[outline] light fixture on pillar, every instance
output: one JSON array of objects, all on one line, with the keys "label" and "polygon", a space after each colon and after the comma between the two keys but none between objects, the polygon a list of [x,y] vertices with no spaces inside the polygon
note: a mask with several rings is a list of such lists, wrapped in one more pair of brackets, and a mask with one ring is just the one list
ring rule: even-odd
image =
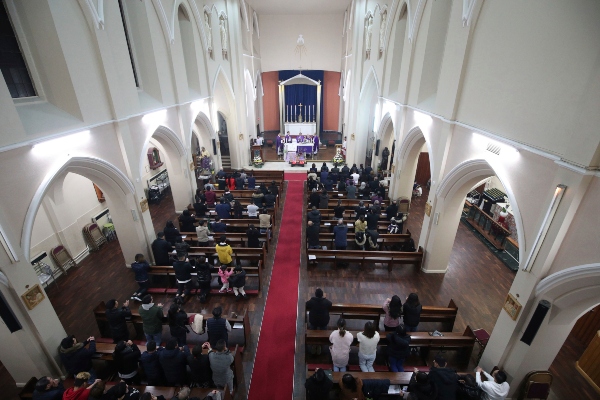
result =
[{"label": "light fixture on pillar", "polygon": [[54,154],[58,152],[62,152],[89,141],[91,135],[89,130],[79,132],[70,134],[56,138],[39,142],[39,143],[34,144],[32,149],[35,154]]},{"label": "light fixture on pillar", "polygon": [[418,111],[414,111],[414,119],[418,126],[422,128],[429,127],[432,123],[432,117]]},{"label": "light fixture on pillar", "polygon": [[536,237],[530,253],[522,268],[525,271],[530,272],[533,265],[546,236],[553,219],[555,215],[561,200],[567,187],[567,186],[560,184],[556,186],[556,188],[553,197],[538,233]]}]

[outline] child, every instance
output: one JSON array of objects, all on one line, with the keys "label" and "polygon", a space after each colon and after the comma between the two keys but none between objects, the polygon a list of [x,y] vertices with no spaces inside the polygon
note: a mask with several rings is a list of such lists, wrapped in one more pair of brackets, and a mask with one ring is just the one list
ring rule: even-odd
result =
[{"label": "child", "polygon": [[227,269],[227,265],[222,265],[219,270],[218,273],[219,277],[220,277],[223,284],[222,288],[218,291],[221,293],[227,292],[231,292],[233,290],[229,288],[229,278],[233,273],[233,272],[232,268]]},{"label": "child", "polygon": [[130,265],[135,274],[135,279],[138,284],[139,288],[131,297],[132,300],[141,301],[141,300],[147,292],[148,286],[150,266],[146,260],[143,254],[136,254],[135,258],[135,262]]},{"label": "child", "polygon": [[229,282],[230,280],[233,287],[233,290],[236,297],[236,301],[240,301],[243,297],[246,300],[247,296],[244,290],[245,283],[246,277],[246,273],[241,266],[237,266],[234,271],[234,275],[229,278]]}]

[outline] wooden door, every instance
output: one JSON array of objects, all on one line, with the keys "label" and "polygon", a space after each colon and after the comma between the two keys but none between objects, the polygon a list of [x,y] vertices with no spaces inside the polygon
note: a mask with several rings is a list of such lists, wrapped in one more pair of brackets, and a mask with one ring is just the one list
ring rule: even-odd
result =
[{"label": "wooden door", "polygon": [[600,329],[600,307],[599,305],[585,314],[577,321],[572,330],[572,335],[579,340],[586,346],[589,344],[596,334]]},{"label": "wooden door", "polygon": [[421,152],[419,156],[417,167],[416,171],[415,180],[418,183],[422,186],[426,185],[431,176],[430,166],[429,159],[429,153],[425,152]]}]

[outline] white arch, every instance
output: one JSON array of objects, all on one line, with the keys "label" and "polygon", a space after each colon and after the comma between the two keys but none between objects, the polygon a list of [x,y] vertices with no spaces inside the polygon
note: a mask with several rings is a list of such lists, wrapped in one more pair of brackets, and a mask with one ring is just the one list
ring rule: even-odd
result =
[{"label": "white arch", "polygon": [[201,123],[206,129],[209,133],[211,138],[212,139],[216,138],[216,133],[212,124],[210,120],[206,114],[204,112],[200,111],[197,115],[192,123],[192,126],[196,120],[197,121]]},{"label": "white arch", "polygon": [[386,113],[382,118],[379,124],[379,128],[377,132],[377,138],[382,139],[390,123],[394,126],[391,116],[389,112],[386,112]]},{"label": "white arch", "polygon": [[245,68],[244,73],[245,79],[247,83],[249,82],[251,86],[252,90],[253,97],[253,101],[255,101],[257,97],[257,87],[253,80],[252,76],[249,70]]},{"label": "white arch", "polygon": [[[146,140],[142,149],[140,156],[139,166],[140,176],[142,176],[145,174],[144,169],[145,160],[147,156],[146,154],[149,144],[149,140],[152,138],[158,139],[161,144],[165,144],[169,147],[175,149],[179,156],[179,158],[186,156],[186,152],[185,147],[178,136],[174,132],[168,128],[160,124],[155,130]],[[170,160],[176,165],[178,165],[177,160]]]},{"label": "white arch", "polygon": [[549,320],[550,324],[562,325],[570,323],[578,318],[590,309],[600,303],[600,263],[594,263],[568,268],[557,272],[548,276],[539,282],[536,288],[536,298],[549,300],[552,304]]},{"label": "white arch", "polygon": [[377,97],[380,97],[381,94],[379,80],[377,76],[377,74],[373,65],[370,68],[361,88],[359,99],[361,99],[363,95],[367,88],[367,86],[373,79],[375,82],[377,93]]},{"label": "white arch", "polygon": [[243,10],[243,18],[246,24],[246,30],[249,31],[250,31],[249,22],[248,20],[247,7],[245,0],[241,0],[241,6]]},{"label": "white arch", "polygon": [[26,260],[30,261],[30,250],[32,233],[36,216],[44,196],[55,181],[64,174],[71,172],[87,177],[97,179],[99,183],[107,185],[126,196],[135,194],[134,185],[124,173],[112,164],[104,160],[93,157],[88,157],[74,156],[66,158],[63,163],[57,163],[46,175],[37,190],[32,199],[26,214],[22,234],[21,245],[25,255]]},{"label": "white arch", "polygon": [[433,174],[434,169],[433,154],[430,142],[426,139],[422,131],[419,126],[415,126],[410,130],[408,134],[403,140],[399,148],[398,153],[398,164],[402,170],[406,161],[408,155],[412,149],[421,139],[425,141],[430,155],[429,159],[430,163],[430,169]]},{"label": "white arch", "polygon": [[212,89],[212,95],[214,98],[216,86],[221,76],[223,77],[229,90],[228,89],[229,94],[232,98],[232,100],[235,99],[235,93],[234,93],[232,85],[229,79],[225,73],[224,70],[221,65],[219,65],[216,72],[213,80]]},{"label": "white arch", "polygon": [[[407,23],[410,27],[411,22],[410,15],[411,17],[410,4],[410,0],[403,0],[398,3],[396,7],[391,9],[391,13],[388,13],[388,19],[393,23],[388,23],[386,28],[385,41],[385,46],[387,47],[390,45],[392,32],[393,32],[396,25],[399,21],[400,14],[404,5],[406,5],[407,15]],[[386,60],[389,52],[389,48],[386,48],[385,50],[386,56]]]},{"label": "white arch", "polygon": [[487,177],[495,175],[501,182],[507,194],[512,209],[518,236],[519,250],[519,260],[524,260],[524,256],[526,248],[524,226],[523,227],[522,217],[515,195],[509,180],[501,168],[494,168],[487,159],[474,159],[467,160],[454,167],[442,180],[437,189],[436,196],[441,199],[452,198],[464,184],[476,178],[484,179]]}]

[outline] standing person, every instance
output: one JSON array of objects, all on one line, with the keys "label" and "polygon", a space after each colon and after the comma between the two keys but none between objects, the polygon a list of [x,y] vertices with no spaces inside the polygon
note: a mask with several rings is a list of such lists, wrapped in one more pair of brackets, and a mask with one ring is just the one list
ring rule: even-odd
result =
[{"label": "standing person", "polygon": [[326,190],[324,189],[321,193],[319,199],[319,209],[327,209],[328,207],[329,196]]},{"label": "standing person", "polygon": [[218,271],[218,275],[220,278],[222,283],[222,287],[219,291],[219,293],[231,292],[232,290],[229,286],[229,278],[233,273],[232,268],[228,269],[226,265],[221,265]]},{"label": "standing person", "polygon": [[[429,375],[429,379],[436,387],[439,393],[438,400],[456,400],[456,393],[458,389],[458,381],[459,377],[453,369],[447,367],[446,359],[441,355],[437,355],[433,361],[433,367],[430,368]],[[419,370],[415,369],[415,373]]]},{"label": "standing person", "polygon": [[207,319],[206,324],[206,329],[208,336],[208,342],[212,345],[216,345],[218,341],[223,340],[227,346],[228,340],[228,334],[231,330],[231,326],[228,320],[222,317],[222,309],[220,306],[214,308],[212,312],[213,318]]},{"label": "standing person", "polygon": [[212,277],[211,273],[211,269],[210,265],[206,261],[206,257],[202,256],[196,261],[196,268],[198,284],[200,289],[199,300],[202,304],[206,302],[210,293]]},{"label": "standing person", "polygon": [[106,302],[106,315],[113,339],[113,343],[117,343],[120,341],[129,339],[129,334],[127,326],[127,319],[131,317],[131,312],[129,308],[129,300],[126,301],[120,309],[119,304],[114,298]]},{"label": "standing person", "polygon": [[364,400],[365,398],[363,391],[363,384],[361,378],[356,378],[350,374],[344,374],[340,386],[340,400]]},{"label": "standing person", "polygon": [[251,172],[247,178],[247,189],[255,189],[256,185],[256,179],[253,175]]},{"label": "standing person", "polygon": [[[491,376],[480,367],[476,367],[476,379],[477,385],[481,388],[484,393],[483,398],[485,400],[504,400],[508,394],[510,387],[506,381],[507,377],[505,372],[497,369],[498,370],[493,371]],[[481,374],[485,375],[488,380],[486,381],[482,381]]]},{"label": "standing person", "polygon": [[398,214],[399,208],[396,200],[393,200],[390,205],[386,208],[386,217],[389,221],[390,220]]},{"label": "standing person", "polygon": [[408,387],[409,396],[408,397],[409,400],[434,400],[438,399],[438,393],[437,389],[434,384],[430,380],[428,374],[420,372],[416,369],[417,372],[414,372],[411,377]]},{"label": "standing person", "polygon": [[87,383],[91,374],[84,372],[77,374],[77,375],[74,381],[73,387],[66,389],[63,395],[62,400],[86,400],[89,398],[90,392],[94,387],[102,382],[100,379],[97,379],[90,385]]},{"label": "standing person", "polygon": [[347,186],[346,185],[347,199],[356,199],[356,191],[357,189],[355,185],[354,186],[354,181],[350,180]]},{"label": "standing person", "polygon": [[209,354],[203,354],[203,349],[208,349],[209,346],[206,343],[201,346],[196,344],[191,353],[187,358],[187,363],[190,368],[190,376],[192,385],[206,388],[211,386],[212,374],[210,367]]},{"label": "standing person", "polygon": [[312,208],[317,208],[319,207],[320,197],[320,193],[318,192],[316,187],[314,188],[313,188],[311,193],[309,196],[309,206]]},{"label": "standing person", "polygon": [[182,255],[187,257],[188,251],[190,247],[189,243],[184,242],[182,237],[180,236],[181,237],[177,237],[175,245],[176,254],[179,256],[183,256]]},{"label": "standing person", "polygon": [[243,213],[244,209],[241,203],[240,203],[238,199],[234,200],[233,211],[234,218],[239,219],[243,218]]},{"label": "standing person", "polygon": [[269,232],[269,230],[271,227],[271,215],[268,213],[266,208],[263,208],[262,212],[259,215],[259,224],[260,232],[261,234]]},{"label": "standing person", "polygon": [[91,381],[95,380],[95,373],[92,367],[92,359],[96,351],[96,345],[95,338],[92,336],[82,343],[78,342],[74,335],[70,335],[62,340],[59,349],[60,358],[68,374],[74,376],[81,372],[89,372],[91,376]]},{"label": "standing person", "polygon": [[279,194],[279,189],[275,181],[272,181],[271,184],[268,189],[273,195],[278,196]]},{"label": "standing person", "polygon": [[318,210],[316,206],[313,206],[311,211],[309,213],[308,211],[307,217],[308,221],[311,221],[317,225],[321,224],[320,223],[321,218],[321,214],[319,210]]},{"label": "standing person", "polygon": [[316,368],[314,374],[307,379],[305,383],[306,395],[306,400],[329,400],[329,393],[333,387],[333,382],[328,377],[324,370],[320,368]]},{"label": "standing person", "polygon": [[245,179],[243,177],[239,176],[236,178],[235,179],[235,189],[238,190],[243,190],[244,188]]},{"label": "standing person", "polygon": [[157,239],[154,240],[151,246],[155,262],[157,266],[163,266],[170,265],[169,254],[172,250],[171,244],[164,239],[165,235],[164,232],[159,232],[157,235]]},{"label": "standing person", "polygon": [[275,207],[276,197],[274,194],[269,191],[268,191],[266,195],[264,197],[264,207],[269,209],[273,209]]},{"label": "standing person", "polygon": [[361,216],[366,216],[367,212],[368,212],[368,208],[364,205],[364,201],[360,200],[362,201],[359,201],[359,205],[355,207],[355,209],[356,217],[358,218]]},{"label": "standing person", "polygon": [[410,345],[411,337],[407,334],[403,325],[398,325],[393,333],[387,334],[388,346],[387,345],[390,368],[392,372],[404,372],[404,361],[410,352]]},{"label": "standing person", "polygon": [[335,218],[344,218],[345,207],[343,206],[342,205],[342,201],[340,200],[338,200],[337,205],[334,209],[334,214]]},{"label": "standing person", "polygon": [[178,285],[178,289],[175,301],[182,301],[190,292],[193,285],[191,273],[192,273],[194,269],[187,259],[185,254],[178,255],[178,260],[173,264],[173,268],[175,273],[176,280]]},{"label": "standing person", "polygon": [[213,208],[215,206],[216,198],[216,193],[209,188],[209,189],[205,191],[205,193],[206,203],[209,208]]},{"label": "standing person", "polygon": [[375,230],[375,232],[378,228],[379,214],[376,213],[374,209],[369,209],[367,214],[366,217],[367,226],[367,230]]},{"label": "standing person", "polygon": [[365,217],[364,215],[360,215],[358,219],[358,220],[355,221],[355,232],[365,232],[367,228],[367,222],[365,221]]},{"label": "standing person", "polygon": [[199,248],[200,247],[208,247],[209,243],[209,230],[206,224],[206,220],[200,220],[198,225],[196,228],[197,240]]},{"label": "standing person", "polygon": [[195,228],[194,224],[196,219],[194,215],[190,213],[190,211],[186,209],[184,209],[180,217],[179,218],[180,230],[183,232],[194,232]]},{"label": "standing person", "polygon": [[402,312],[402,305],[401,300],[398,295],[393,295],[391,299],[389,298],[386,299],[383,305],[383,309],[385,313],[384,321],[383,322],[385,331],[394,331],[400,324],[400,319]]},{"label": "standing person", "polygon": [[32,395],[32,400],[62,400],[65,389],[62,382],[58,379],[54,379],[48,376],[40,378],[36,383],[35,389]]},{"label": "standing person", "polygon": [[225,199],[221,199],[220,203],[216,205],[215,209],[220,219],[227,219],[231,217],[231,206]]},{"label": "standing person", "polygon": [[309,220],[308,223],[306,232],[307,236],[307,244],[309,249],[321,249],[319,237],[320,233],[320,229],[319,225],[314,223],[313,221]]},{"label": "standing person", "polygon": [[247,299],[247,296],[244,290],[244,288],[246,281],[246,273],[240,265],[235,267],[233,275],[229,277],[229,282],[233,289],[234,294],[236,297],[236,302],[242,299]]},{"label": "standing person", "polygon": [[359,343],[359,350],[358,354],[359,360],[359,365],[362,372],[375,372],[373,365],[376,357],[377,347],[380,337],[379,333],[377,331],[373,322],[369,321],[365,323],[363,332],[357,333],[357,339]]},{"label": "standing person", "polygon": [[181,350],[177,345],[177,339],[173,337],[168,340],[164,350],[163,349],[159,355],[159,360],[167,382],[168,386],[181,386],[187,383],[187,357],[190,353],[188,347],[184,346]]},{"label": "standing person", "polygon": [[253,224],[249,224],[249,228],[246,232],[247,240],[248,238],[248,244],[247,244],[249,248],[260,248],[261,246],[259,238],[260,238],[260,232]]},{"label": "standing person", "polygon": [[256,206],[260,208],[263,206],[264,196],[259,187],[252,195],[252,201]]},{"label": "standing person", "polygon": [[140,307],[138,311],[143,323],[143,330],[147,341],[155,341],[160,346],[162,339],[162,327],[164,315],[162,302],[157,305],[153,304],[153,297],[148,293],[143,299]]},{"label": "standing person", "polygon": [[337,225],[333,229],[334,238],[334,242],[336,250],[347,250],[347,237],[348,227],[344,222],[342,218],[340,218]]},{"label": "standing person", "polygon": [[130,340],[126,341],[122,341],[118,342],[113,353],[113,360],[117,370],[119,377],[127,383],[139,383],[138,367],[138,363],[141,353],[137,345]]},{"label": "standing person", "polygon": [[187,313],[182,309],[180,305],[173,303],[170,307],[168,313],[168,320],[170,331],[171,336],[177,340],[177,346],[182,347],[187,344],[187,334],[189,331],[186,325],[188,320]]},{"label": "standing person", "polygon": [[165,235],[165,240],[168,242],[173,246],[175,245],[177,237],[181,236],[179,230],[175,227],[173,222],[169,220],[166,224],[165,229],[164,227],[163,231]]},{"label": "standing person", "polygon": [[379,248],[378,241],[379,233],[375,230],[366,230],[365,233],[367,240],[367,248],[365,249],[373,251],[378,249]]},{"label": "standing person", "polygon": [[252,203],[246,207],[247,209],[248,217],[257,217],[259,208],[256,204]]},{"label": "standing person", "polygon": [[160,386],[164,385],[164,375],[159,360],[159,355],[163,348],[157,346],[156,341],[151,340],[146,343],[146,350],[141,354],[139,362],[145,375],[148,385],[155,386]]},{"label": "standing person", "polygon": [[[308,325],[308,329],[321,330],[326,330],[330,319],[329,311],[333,303],[327,299],[321,288],[317,288],[315,292],[315,296],[306,302],[305,308],[309,312]],[[320,346],[310,346],[310,352],[313,354],[320,354],[323,348]]]},{"label": "standing person", "polygon": [[218,257],[219,261],[222,265],[231,266],[232,262],[232,254],[233,252],[231,246],[228,244],[225,236],[221,236],[219,242],[215,247]]},{"label": "standing person", "polygon": [[206,216],[206,212],[208,212],[208,207],[207,207],[205,199],[201,200],[201,201],[194,204],[194,208],[197,217],[204,217]]},{"label": "standing person", "polygon": [[422,306],[419,301],[417,293],[410,293],[405,302],[403,306],[403,321],[407,332],[417,332],[417,327],[420,321],[420,317],[422,310]]},{"label": "standing person", "polygon": [[135,262],[130,265],[135,274],[135,279],[139,287],[139,289],[133,294],[131,298],[140,302],[147,292],[148,288],[150,265],[146,260],[143,254],[136,254],[135,258]]},{"label": "standing person", "polygon": [[220,217],[216,216],[214,221],[211,225],[211,230],[212,228],[213,233],[225,233],[226,231],[226,224],[222,222],[221,221]]},{"label": "standing person", "polygon": [[333,371],[346,372],[346,368],[349,358],[350,346],[353,341],[353,336],[350,332],[346,331],[346,323],[344,319],[340,317],[337,323],[337,330],[333,331],[330,336],[329,339],[332,344],[330,350],[333,362]]},{"label": "standing person", "polygon": [[215,343],[215,347],[209,344],[209,355],[210,367],[213,373],[213,381],[218,388],[225,388],[226,385],[232,394],[233,392],[233,372],[230,367],[234,360],[234,357],[230,353],[225,341],[221,339]]}]

